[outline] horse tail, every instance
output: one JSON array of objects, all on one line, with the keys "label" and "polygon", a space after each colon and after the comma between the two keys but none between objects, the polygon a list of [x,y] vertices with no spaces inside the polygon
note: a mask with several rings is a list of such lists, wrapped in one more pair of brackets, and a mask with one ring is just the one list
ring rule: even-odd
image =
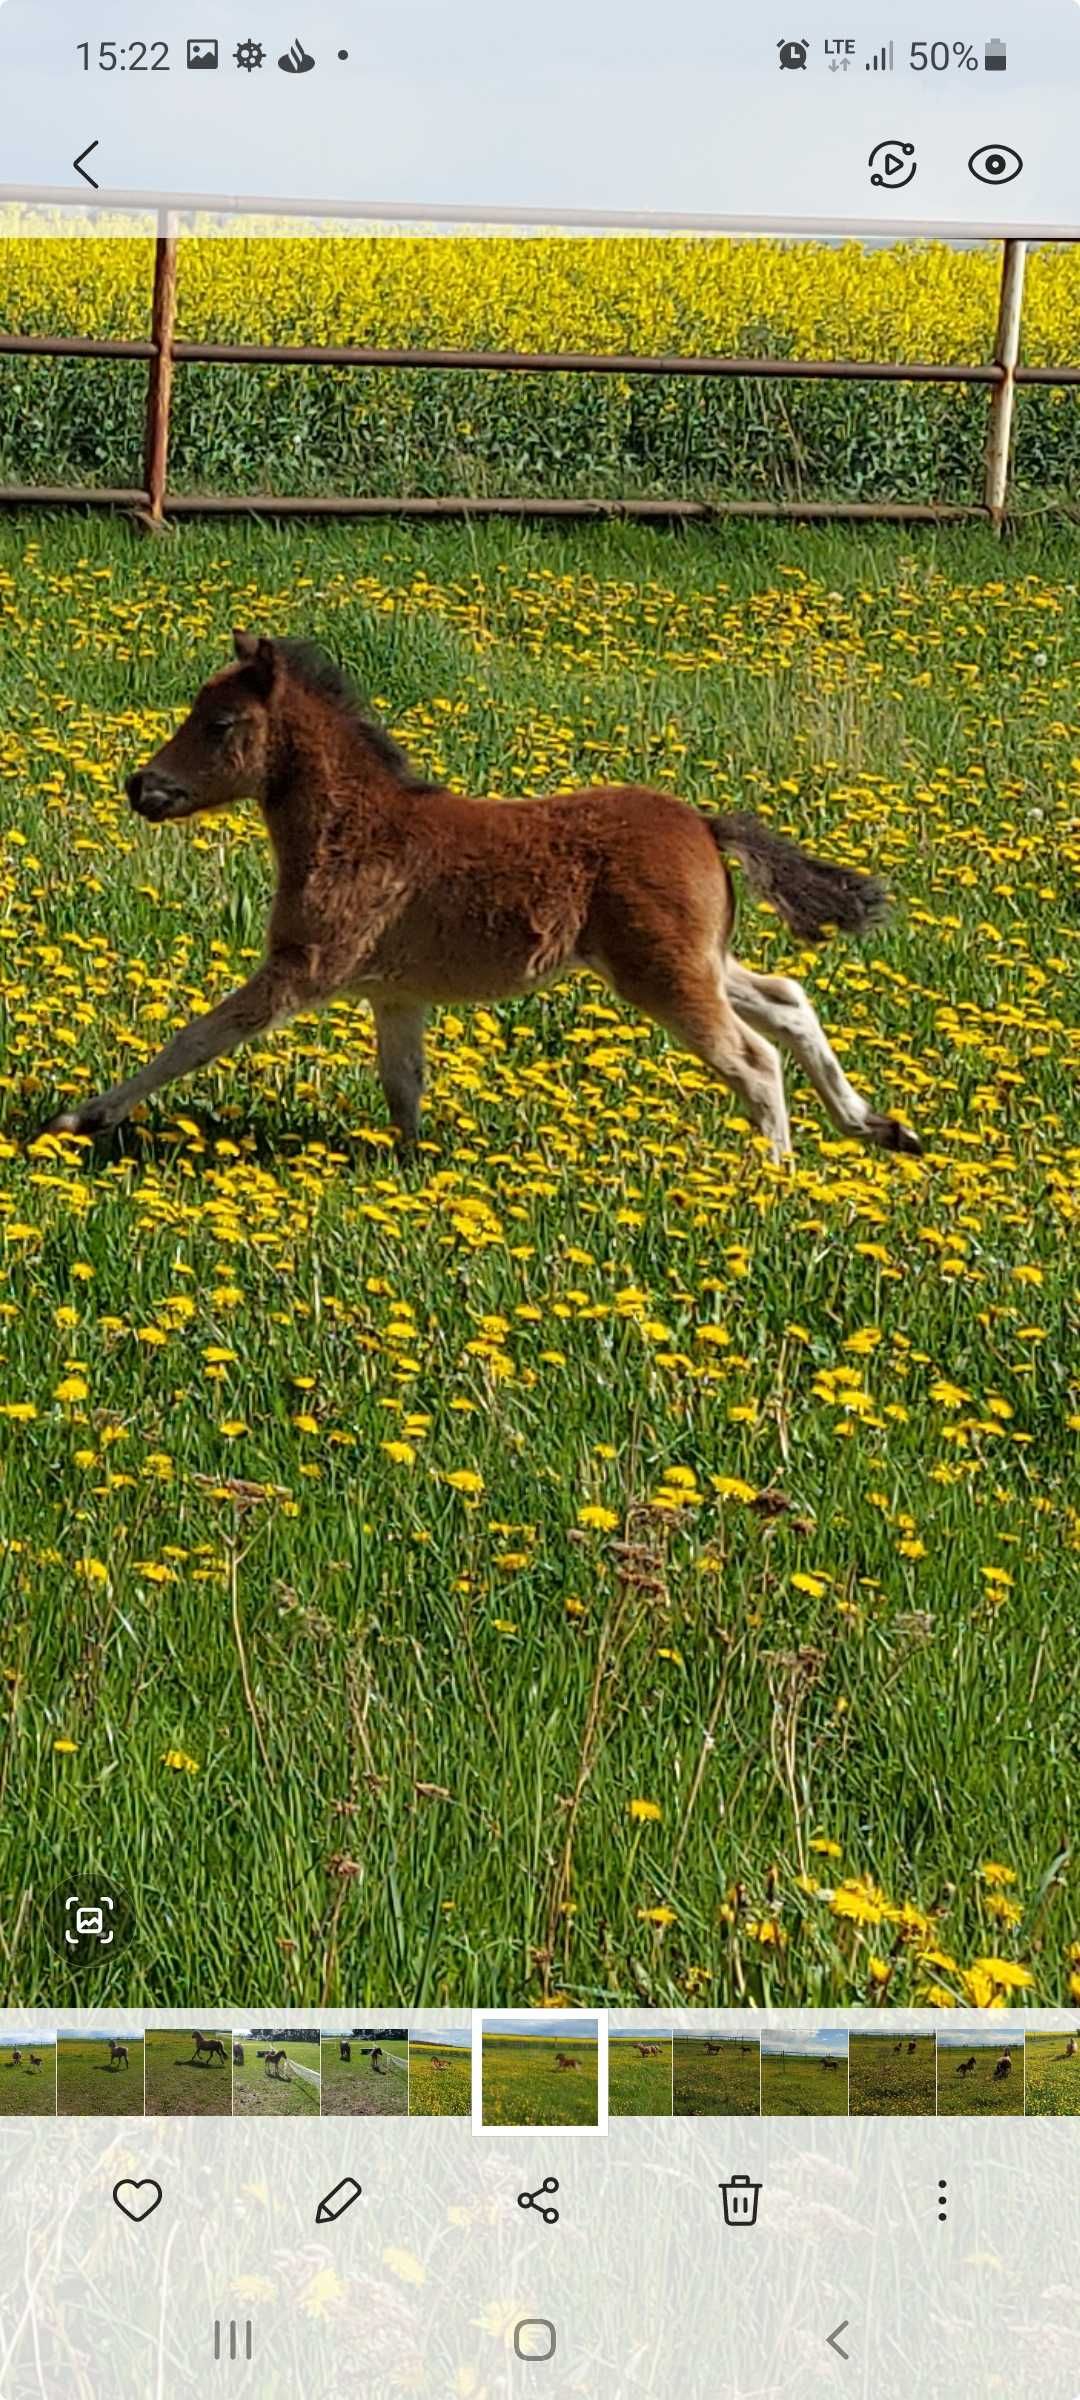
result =
[{"label": "horse tail", "polygon": [[818,860],[753,816],[713,814],[705,819],[719,848],[737,858],[757,896],[770,902],[800,941],[820,944],[832,930],[859,936],[883,920],[888,908],[888,896],[880,878]]}]

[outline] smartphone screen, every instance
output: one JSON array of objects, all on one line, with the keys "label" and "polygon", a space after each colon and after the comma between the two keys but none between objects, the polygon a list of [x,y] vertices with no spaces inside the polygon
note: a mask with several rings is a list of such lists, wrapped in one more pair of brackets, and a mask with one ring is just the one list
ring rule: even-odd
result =
[{"label": "smartphone screen", "polygon": [[945,17],[562,4],[530,23],[480,1],[130,17],[5,0],[0,272],[0,2392],[31,2396],[743,2400],[861,2390],[889,2400],[1080,2392],[1078,1728],[1077,923],[1080,606],[1080,8],[1071,0]]}]

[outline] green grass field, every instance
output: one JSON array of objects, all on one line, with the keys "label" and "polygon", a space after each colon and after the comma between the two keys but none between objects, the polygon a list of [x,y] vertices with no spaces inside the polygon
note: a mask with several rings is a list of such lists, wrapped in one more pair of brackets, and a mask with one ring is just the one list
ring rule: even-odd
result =
[{"label": "green grass field", "polygon": [[[146,2035],[145,2077],[146,2111],[148,2115],[217,2116],[232,2113],[232,2035],[227,2029],[221,2035],[225,2050],[225,2067],[216,2059],[196,2058],[191,2029],[169,2030],[150,2030]],[[217,2034],[218,2029],[208,2024],[199,2029],[210,2039]]]},{"label": "green grass field", "polygon": [[[471,2112],[471,2054],[470,2049],[414,2038],[409,2043],[408,2112],[412,2116],[445,2116],[468,2117]],[[446,2062],[440,2070],[433,2063],[438,2057]]]},{"label": "green grass field", "polygon": [[1025,2038],[1025,2114],[1029,2116],[1068,2116],[1080,2114],[1080,2054],[1070,2058],[1067,2053],[1068,2035],[1063,2033],[1028,2033]]},{"label": "green grass field", "polygon": [[674,2112],[676,2116],[756,2116],[760,2114],[759,2045],[756,2033],[744,2039],[721,2038],[717,2050],[707,2045],[706,2038],[677,2037],[674,2044]]},{"label": "green grass field", "polygon": [[761,2061],[761,2114],[767,2117],[807,2117],[846,2116],[848,2112],[848,2080],[845,2062],[828,2063],[823,2059],[773,2053],[763,2050]]},{"label": "green grass field", "polygon": [[[150,545],[118,523],[35,518],[0,523],[0,1240],[0,1593],[4,1613],[0,1999],[222,2005],[242,1984],[300,2003],[781,2002],[923,2001],[1066,2000],[1076,1930],[1075,1315],[1078,802],[1076,541],[892,532],[195,527]],[[261,944],[271,873],[254,814],[154,830],[130,815],[120,779],[158,744],[240,622],[323,637],[430,774],[485,793],[642,776],[706,805],[752,807],[829,855],[881,867],[898,905],[869,943],[802,954],[740,893],[737,944],[748,964],[799,972],[853,1078],[922,1128],[926,1158],[899,1161],[841,1142],[791,1069],[795,1164],[775,1172],[705,1073],[593,982],[436,1020],[425,1146],[409,1167],[391,1152],[364,1007],[341,1002],[170,1092],[105,1148],[30,1139],[64,1097],[96,1088],[249,973]],[[49,1945],[40,1908],[86,1827],[152,1933],[77,1984]]]},{"label": "green grass field", "polygon": [[[598,2099],[597,2051],[595,2042],[562,2036],[522,2037],[483,2033],[482,2074],[482,2104],[484,2125],[526,2126],[589,2125],[597,2121]],[[556,2065],[556,2052],[578,2062],[572,2069],[561,2069]]]},{"label": "green grass field", "polygon": [[[53,2117],[56,2112],[56,2053],[55,2044],[20,2044],[5,2045],[0,2055],[0,2117]],[[41,2061],[36,2069],[29,2064],[31,2050]],[[13,2050],[17,2047],[22,2051],[19,2064],[13,2064]]]},{"label": "green grass field", "polygon": [[[849,2037],[849,2113],[854,2116],[933,2116],[936,2112],[936,2045],[934,2035],[905,2036],[898,2052],[893,2035],[863,2035],[852,2032]],[[914,2050],[909,2052],[909,2042],[914,2039]]]},{"label": "green grass field", "polygon": [[143,2116],[144,2107],[143,2039],[128,2035],[123,2036],[129,2055],[129,2065],[110,2065],[109,2041],[87,2038],[60,2039],[57,2048],[57,2113],[61,2116]]},{"label": "green grass field", "polygon": [[[1012,2068],[1007,2077],[998,2080],[995,2071],[1002,2050],[997,2046],[978,2046],[941,2049],[938,2060],[937,2109],[938,2116],[1022,2116],[1025,2112],[1024,2089],[1024,2049],[1022,2045],[1011,2048]],[[960,2071],[972,2055],[977,2063],[970,2073]]]},{"label": "green grass field", "polygon": [[639,2038],[651,2047],[654,2039],[659,2041],[659,2056],[641,2058],[634,2042],[609,2036],[609,2116],[634,2116],[667,2117],[672,2114],[672,2039],[670,2035],[653,2036],[646,2030]]},{"label": "green grass field", "polygon": [[317,2079],[319,2066],[319,2044],[288,2039],[269,2041],[241,2038],[245,2054],[243,2065],[233,2065],[233,2115],[238,2116],[318,2116],[320,2112],[320,2084],[308,2075],[269,2073],[256,2050],[267,2048],[284,2049],[287,2060],[302,2068],[314,2070]]},{"label": "green grass field", "polygon": [[350,2062],[340,2060],[338,2037],[322,2037],[322,2114],[327,2115],[370,2116],[405,2116],[409,2111],[409,2040],[391,2041],[379,2040],[386,2057],[379,2073],[372,2068],[370,2057],[361,2056],[362,2045],[353,2042]]}]

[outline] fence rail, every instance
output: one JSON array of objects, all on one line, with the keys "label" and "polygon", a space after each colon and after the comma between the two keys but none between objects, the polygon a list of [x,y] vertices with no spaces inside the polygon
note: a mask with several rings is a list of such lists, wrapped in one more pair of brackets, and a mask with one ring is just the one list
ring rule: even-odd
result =
[{"label": "fence rail", "polygon": [[[171,517],[247,514],[292,517],[573,520],[612,518],[648,522],[700,522],[744,518],[832,522],[950,523],[979,520],[1002,532],[1007,520],[1017,392],[1024,388],[1080,388],[1080,366],[1023,366],[1020,357],[1027,244],[1019,239],[1004,240],[997,329],[992,361],[967,364],[735,357],[384,348],[183,341],[176,334],[180,244],[174,220],[165,212],[156,241],[150,334],[140,339],[0,333],[0,356],[140,361],[149,365],[141,486],[133,487],[0,486],[0,507],[71,507],[132,510],[142,525],[156,531]],[[404,371],[566,374],[957,385],[987,388],[989,400],[983,499],[969,504],[777,499],[596,498],[176,493],[168,488],[172,386],[176,368],[206,364],[353,368]]]}]

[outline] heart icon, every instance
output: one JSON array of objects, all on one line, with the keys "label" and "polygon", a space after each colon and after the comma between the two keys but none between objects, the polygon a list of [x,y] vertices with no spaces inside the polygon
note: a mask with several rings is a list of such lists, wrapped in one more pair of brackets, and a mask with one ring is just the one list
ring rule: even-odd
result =
[{"label": "heart icon", "polygon": [[152,2179],[135,2180],[125,2179],[118,2182],[113,2188],[112,2197],[118,2208],[133,2222],[139,2223],[149,2216],[160,2204],[163,2196],[161,2185]]}]

